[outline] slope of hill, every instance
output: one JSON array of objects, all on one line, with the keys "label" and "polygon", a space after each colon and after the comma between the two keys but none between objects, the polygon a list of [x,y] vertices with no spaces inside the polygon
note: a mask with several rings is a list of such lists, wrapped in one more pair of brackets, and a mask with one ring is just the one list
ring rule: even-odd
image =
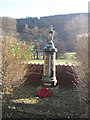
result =
[{"label": "slope of hill", "polygon": [[[88,29],[88,14],[86,13],[79,13],[77,14],[59,15],[44,17],[40,17],[40,19],[36,18],[37,17],[33,18],[30,17],[26,18],[16,19],[3,17],[2,20],[2,25],[3,35],[11,35],[18,38],[19,40],[23,41],[32,42],[33,40],[37,40],[37,42],[41,42],[42,40],[46,45],[48,33],[48,27],[49,29],[50,25],[53,25],[55,32],[55,39],[54,41],[56,45],[64,47],[66,51],[74,51],[75,41],[76,41],[76,37],[78,34],[87,33]],[[43,46],[45,46],[44,44]]]}]

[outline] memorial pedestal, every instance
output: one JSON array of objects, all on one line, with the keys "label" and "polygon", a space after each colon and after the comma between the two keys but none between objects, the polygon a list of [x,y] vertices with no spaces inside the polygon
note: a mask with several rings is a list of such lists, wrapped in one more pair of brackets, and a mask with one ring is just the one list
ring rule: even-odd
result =
[{"label": "memorial pedestal", "polygon": [[57,49],[55,47],[53,42],[51,40],[46,46],[44,50],[45,55],[44,64],[43,72],[43,76],[42,80],[45,86],[56,86],[57,82],[56,77],[56,73],[55,60]]}]

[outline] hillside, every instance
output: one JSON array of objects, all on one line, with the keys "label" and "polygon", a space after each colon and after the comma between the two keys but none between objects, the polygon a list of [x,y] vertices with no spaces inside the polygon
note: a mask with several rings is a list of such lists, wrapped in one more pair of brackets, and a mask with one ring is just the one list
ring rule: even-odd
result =
[{"label": "hillside", "polygon": [[76,37],[78,34],[87,33],[88,29],[88,14],[86,13],[79,13],[77,14],[59,15],[44,17],[40,17],[39,19],[35,17],[35,18],[28,17],[28,18],[15,19],[11,18],[3,17],[2,20],[2,27],[3,35],[10,35],[15,37],[22,41],[33,42],[31,41],[37,40],[37,42],[39,45],[39,49],[42,49],[45,45],[47,41],[48,31],[49,26],[52,25],[53,25],[55,32],[55,41],[54,39],[55,44],[59,49],[60,45],[62,49],[63,48],[67,51],[74,51],[75,41],[76,43]]}]

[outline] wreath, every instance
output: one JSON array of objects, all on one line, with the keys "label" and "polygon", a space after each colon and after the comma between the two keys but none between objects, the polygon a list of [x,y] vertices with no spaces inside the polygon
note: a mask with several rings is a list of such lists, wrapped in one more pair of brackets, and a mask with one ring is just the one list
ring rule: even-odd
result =
[{"label": "wreath", "polygon": [[48,97],[50,94],[51,93],[48,88],[41,88],[38,92],[38,96],[41,97]]}]

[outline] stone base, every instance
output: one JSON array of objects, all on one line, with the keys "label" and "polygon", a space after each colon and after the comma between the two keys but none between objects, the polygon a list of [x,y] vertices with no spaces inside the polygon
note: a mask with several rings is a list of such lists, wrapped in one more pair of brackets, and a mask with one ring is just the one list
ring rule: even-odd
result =
[{"label": "stone base", "polygon": [[53,87],[57,85],[57,82],[56,77],[48,78],[50,77],[43,77],[42,80],[44,86],[49,87]]}]

